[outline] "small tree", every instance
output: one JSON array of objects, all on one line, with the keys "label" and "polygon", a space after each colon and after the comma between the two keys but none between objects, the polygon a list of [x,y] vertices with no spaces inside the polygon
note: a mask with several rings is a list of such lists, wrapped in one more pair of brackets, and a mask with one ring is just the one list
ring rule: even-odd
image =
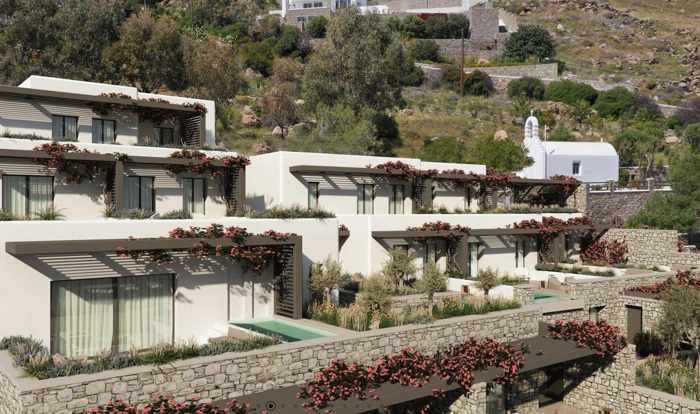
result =
[{"label": "small tree", "polygon": [[549,32],[544,27],[533,25],[521,25],[515,33],[512,33],[506,42],[503,57],[525,63],[530,57],[534,57],[541,62],[553,58],[556,53],[554,42]]},{"label": "small tree", "polygon": [[315,299],[323,298],[324,301],[329,298],[324,297],[325,293],[335,287],[342,288],[346,286],[350,283],[351,279],[350,274],[344,273],[340,263],[329,257],[322,263],[317,263],[312,266],[309,283],[312,294]]},{"label": "small tree", "polygon": [[689,145],[696,151],[700,151],[700,123],[695,123],[687,126],[684,132],[683,138],[685,142]]},{"label": "small tree", "polygon": [[389,287],[389,283],[384,275],[372,275],[362,281],[360,291],[357,298],[357,303],[361,306],[374,314],[387,314],[392,304],[391,293]]},{"label": "small tree", "polygon": [[575,105],[581,100],[586,100],[590,105],[594,104],[598,96],[596,89],[589,85],[583,83],[579,83],[569,80],[562,80],[560,81],[551,82],[547,87],[545,93],[545,99],[551,101],[562,102],[571,105]]},{"label": "small tree", "polygon": [[477,287],[483,290],[485,296],[488,297],[490,290],[494,288],[499,285],[499,275],[497,271],[489,267],[485,269],[478,270],[477,277]]},{"label": "small tree", "polygon": [[570,130],[564,125],[560,123],[553,131],[549,137],[550,141],[573,141],[574,138]]},{"label": "small tree", "polygon": [[417,271],[417,268],[415,264],[416,255],[406,249],[397,248],[393,248],[388,251],[389,256],[382,269],[382,273],[392,285],[398,288],[402,287],[406,281],[414,277]]},{"label": "small tree", "polygon": [[623,87],[616,87],[610,90],[600,93],[593,108],[603,117],[611,119],[618,119],[626,114],[631,114],[634,109],[633,106],[635,102],[635,95]]},{"label": "small tree", "polygon": [[676,286],[669,290],[664,298],[663,313],[662,319],[659,324],[659,331],[664,341],[665,346],[671,353],[675,355],[676,350],[681,343],[691,347],[696,356],[695,367],[698,374],[700,377],[700,290],[689,288],[683,288]]},{"label": "small tree", "polygon": [[318,16],[310,19],[308,23],[305,28],[309,33],[312,38],[325,38],[328,23],[328,19],[324,16]]},{"label": "small tree", "polygon": [[296,104],[294,96],[295,86],[290,83],[283,83],[271,87],[265,94],[262,99],[262,103],[263,113],[271,119],[276,126],[280,127],[283,140],[287,135],[288,127],[298,121],[300,116],[300,109]]},{"label": "small tree", "polygon": [[417,283],[417,287],[419,291],[427,296],[429,302],[432,304],[434,295],[437,292],[441,292],[447,290],[447,276],[439,270],[435,262],[431,260],[426,265],[422,277]]}]

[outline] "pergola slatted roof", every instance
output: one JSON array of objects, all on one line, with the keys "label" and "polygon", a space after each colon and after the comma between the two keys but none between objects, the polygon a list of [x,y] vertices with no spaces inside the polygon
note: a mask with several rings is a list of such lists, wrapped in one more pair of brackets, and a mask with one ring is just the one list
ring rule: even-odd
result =
[{"label": "pergola slatted roof", "polygon": [[[429,383],[419,388],[388,383],[382,385],[374,392],[379,396],[378,400],[370,398],[364,400],[354,399],[332,401],[327,408],[338,414],[351,414],[362,413],[431,396],[436,388],[448,392],[462,388],[456,383],[449,384],[441,378],[433,376]],[[532,372],[565,363],[589,358],[595,355],[595,351],[585,347],[581,347],[574,341],[557,340],[547,337],[544,333],[538,336],[516,341],[509,344],[518,350],[523,346],[530,351],[525,356],[525,362],[519,373]],[[308,410],[303,407],[304,400],[296,399],[299,386],[291,386],[279,389],[264,391],[259,393],[237,397],[238,402],[249,404],[258,411],[275,407],[269,412],[282,412],[286,414],[308,414]],[[502,374],[502,369],[493,367],[487,370],[474,372],[474,383],[491,382]],[[215,403],[216,406],[223,406],[229,400],[220,400]]]},{"label": "pergola slatted roof", "polygon": [[[399,239],[422,238],[442,238],[457,235],[482,236],[535,235],[539,233],[539,229],[533,228],[487,228],[485,229],[470,229],[468,233],[453,231],[432,231],[410,230],[388,231],[372,231],[372,237],[376,239]],[[579,225],[577,226],[568,226],[565,231],[605,230],[607,227],[588,225]]]},{"label": "pergola slatted roof", "polygon": [[[370,167],[321,166],[314,165],[296,165],[289,168],[290,173],[295,174],[311,174],[334,175],[371,175],[403,176],[404,174],[399,170],[388,172],[382,168]],[[529,179],[517,177],[510,178],[509,185],[520,185],[527,186],[564,185],[561,182],[547,179]],[[478,182],[480,176],[475,174],[442,174],[438,174],[429,178],[440,180],[444,180],[466,182]]]},{"label": "pergola slatted roof", "polygon": [[[198,160],[183,158],[165,157],[143,156],[135,156],[127,155],[126,163],[146,164],[169,165],[185,165],[198,164]],[[61,155],[64,159],[79,161],[104,162],[113,163],[117,161],[113,154],[105,154],[89,152],[66,152]],[[0,158],[44,159],[48,159],[52,156],[43,150],[26,150],[0,149]],[[223,160],[213,159],[210,164],[217,167],[224,167]]]},{"label": "pergola slatted roof", "polygon": [[167,102],[152,101],[118,97],[94,95],[71,93],[19,87],[12,86],[0,85],[0,94],[23,96],[29,98],[65,99],[88,103],[104,103],[120,105],[135,105],[139,107],[157,109],[162,109],[196,114],[198,113],[194,108]]},{"label": "pergola slatted roof", "polygon": [[241,244],[248,246],[292,245],[301,241],[301,236],[291,234],[287,239],[279,240],[264,236],[253,235],[246,238],[243,243],[238,243],[229,238],[174,238],[162,237],[154,238],[69,240],[53,241],[27,241],[5,242],[5,252],[14,255],[35,255],[89,253],[100,253],[115,252],[121,249],[130,250],[187,250],[198,244],[203,243],[214,246],[230,247]]}]

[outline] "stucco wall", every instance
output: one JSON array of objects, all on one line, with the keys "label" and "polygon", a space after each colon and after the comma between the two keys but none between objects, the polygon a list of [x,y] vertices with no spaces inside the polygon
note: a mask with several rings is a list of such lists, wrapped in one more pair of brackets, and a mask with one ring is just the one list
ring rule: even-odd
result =
[{"label": "stucco wall", "polygon": [[[291,174],[288,169],[292,166],[308,165],[319,166],[334,166],[362,168],[369,166],[374,166],[390,161],[400,161],[419,169],[431,169],[446,170],[458,168],[468,172],[485,174],[485,165],[422,162],[416,159],[291,152],[277,152],[251,157],[251,163],[246,170],[246,182],[248,206],[257,211],[276,206],[287,207],[295,205],[308,207],[308,182],[318,182],[320,191],[319,204],[322,209],[339,214],[357,214],[357,184],[375,184],[374,214],[387,214],[389,210],[389,185],[403,183],[399,180],[361,176],[333,176],[318,174]],[[441,187],[433,204],[464,209],[464,190],[460,187],[450,192]],[[406,214],[411,213],[410,186],[406,184],[405,189],[404,210]]]},{"label": "stucco wall", "polygon": [[303,274],[305,287],[311,263],[323,261],[326,257],[337,258],[337,220],[297,220],[293,221],[275,220],[221,219],[216,220],[160,220],[156,221],[112,220],[60,222],[0,222],[0,274],[5,286],[0,292],[0,313],[15,316],[4,320],[0,327],[0,337],[12,335],[34,336],[49,344],[50,334],[50,283],[56,280],[170,273],[176,274],[176,288],[174,306],[175,340],[186,340],[192,338],[202,341],[226,332],[226,321],[268,316],[272,313],[272,295],[269,269],[261,276],[254,274],[243,274],[238,265],[219,257],[204,261],[185,259],[174,264],[161,266],[137,263],[114,254],[43,256],[16,257],[5,252],[5,241],[99,239],[167,236],[168,231],[175,227],[204,226],[214,222],[229,226],[234,225],[247,228],[250,233],[260,233],[269,229],[303,235]]},{"label": "stucco wall", "polygon": [[[12,413],[26,413],[84,412],[86,408],[115,398],[139,403],[161,394],[176,397],[201,400],[231,398],[264,390],[294,385],[311,379],[314,371],[326,366],[335,358],[368,364],[383,354],[395,354],[405,347],[411,347],[421,352],[431,353],[449,345],[463,342],[467,337],[492,338],[501,341],[510,341],[537,335],[537,311],[533,307],[484,315],[453,318],[424,325],[412,325],[309,341],[279,345],[256,351],[199,358],[175,362],[162,367],[144,366],[94,374],[44,380],[13,377],[12,382],[23,403],[22,410]],[[0,367],[7,376],[8,354],[0,351]],[[12,408],[12,402],[0,402]]]}]

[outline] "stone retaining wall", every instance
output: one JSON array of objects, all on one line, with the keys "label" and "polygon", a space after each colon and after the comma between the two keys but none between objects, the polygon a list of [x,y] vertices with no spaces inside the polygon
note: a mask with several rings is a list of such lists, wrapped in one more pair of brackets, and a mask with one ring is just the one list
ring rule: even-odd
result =
[{"label": "stone retaining wall", "polygon": [[555,63],[550,63],[548,64],[516,65],[510,66],[476,67],[465,67],[464,71],[468,73],[476,71],[480,71],[486,73],[490,76],[494,76],[518,78],[526,76],[535,78],[552,80],[558,78],[558,65]]},{"label": "stone retaining wall", "polygon": [[672,414],[700,414],[700,402],[682,398],[635,385],[635,369],[636,359],[634,346],[630,345],[615,357],[613,363],[597,371],[592,375],[582,381],[565,396],[564,401],[566,405],[580,409],[586,412],[607,412],[604,410],[617,414],[644,414],[649,413]]},{"label": "stone retaining wall", "polygon": [[[22,411],[22,404],[17,391],[18,391],[10,379],[4,372],[0,371],[0,414],[15,414]],[[11,372],[13,367],[8,367]]]},{"label": "stone retaining wall", "polygon": [[[392,297],[392,306],[393,310],[402,309],[408,310],[412,308],[427,306],[429,302],[425,294],[415,294],[413,295],[396,296]],[[439,292],[434,294],[433,301],[436,303],[445,298],[458,298],[462,295],[458,292]]]},{"label": "stone retaining wall", "polygon": [[[482,315],[452,318],[425,325],[412,325],[274,346],[261,350],[190,359],[159,366],[143,366],[92,374],[41,380],[16,375],[10,378],[11,385],[3,386],[3,393],[11,397],[0,400],[0,413],[56,413],[63,414],[83,412],[89,407],[111,400],[145,402],[158,395],[165,395],[180,399],[203,400],[225,399],[270,389],[300,384],[311,379],[315,371],[326,366],[335,358],[368,364],[383,355],[398,353],[402,348],[411,347],[425,353],[432,353],[451,344],[461,343],[467,337],[490,338],[506,342],[537,335],[539,310],[536,306]],[[11,364],[9,355],[4,350],[0,355],[0,368]],[[11,395],[18,395],[21,401],[21,409],[17,408],[16,399]],[[2,370],[9,376],[11,370]]]},{"label": "stone retaining wall", "polygon": [[[657,191],[641,190],[627,190],[629,191],[601,192],[590,192],[589,197],[588,213],[595,221],[610,222],[612,220],[617,220],[622,223],[641,210],[647,202]],[[662,191],[665,193],[669,191]]]},{"label": "stone retaining wall", "polygon": [[[603,311],[608,322],[620,328],[623,335],[627,336],[627,306],[642,307],[642,330],[647,331],[655,329],[663,314],[663,301],[655,299],[629,295],[622,295],[619,300],[607,306],[607,309]],[[629,338],[630,342],[634,338]]]},{"label": "stone retaining wall", "polygon": [[651,272],[648,274],[633,276],[621,276],[590,280],[567,280],[566,284],[564,288],[567,294],[572,297],[583,301],[585,310],[591,307],[611,305],[616,302],[623,291],[631,287],[651,284],[666,280],[671,274],[667,272]]},{"label": "stone retaining wall", "polygon": [[669,266],[679,268],[685,268],[700,267],[700,254],[687,252],[678,252],[678,232],[674,230],[636,229],[621,229],[616,228],[608,230],[602,239],[610,241],[615,240],[625,241],[629,250],[628,257],[630,263],[648,266]]}]

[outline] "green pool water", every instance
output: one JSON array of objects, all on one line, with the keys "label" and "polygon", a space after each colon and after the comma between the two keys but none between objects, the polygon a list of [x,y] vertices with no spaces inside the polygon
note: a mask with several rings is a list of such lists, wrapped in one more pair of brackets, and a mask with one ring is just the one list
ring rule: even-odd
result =
[{"label": "green pool water", "polygon": [[538,300],[551,298],[558,297],[555,294],[546,292],[535,291],[534,294],[534,300]]},{"label": "green pool water", "polygon": [[233,323],[233,325],[259,333],[265,335],[278,337],[285,342],[295,342],[299,341],[334,336],[330,333],[281,320],[271,319],[266,320],[255,320]]}]

